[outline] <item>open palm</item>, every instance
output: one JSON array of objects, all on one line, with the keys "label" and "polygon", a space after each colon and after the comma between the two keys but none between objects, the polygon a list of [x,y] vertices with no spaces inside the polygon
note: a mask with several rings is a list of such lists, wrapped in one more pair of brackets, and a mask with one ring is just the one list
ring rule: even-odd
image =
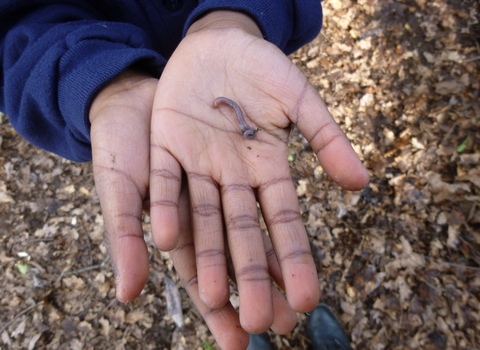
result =
[{"label": "open palm", "polygon": [[[90,112],[94,174],[97,190],[102,207],[105,226],[105,238],[117,281],[116,297],[121,301],[130,301],[137,297],[145,285],[149,270],[149,256],[143,235],[142,222],[142,208],[148,209],[150,164],[149,140],[153,99],[158,80],[136,71],[127,70],[102,89],[95,99]],[[187,185],[183,187],[178,210],[180,217],[180,235],[178,244],[171,253],[175,268],[189,295],[204,318],[219,344],[226,349],[244,349],[248,343],[248,335],[239,325],[238,315],[230,303],[221,306],[216,305],[215,311],[201,300],[196,282],[197,270],[195,248],[192,235],[192,225]],[[275,318],[271,328],[279,334],[287,333],[295,326],[295,315],[289,307],[278,290],[272,289],[271,298],[275,312]],[[280,282],[278,263],[273,254],[269,254],[269,270]],[[269,239],[265,239],[267,251],[272,251]]]},{"label": "open palm", "polygon": [[[345,136],[328,112],[317,92],[302,74],[279,49],[263,40],[236,29],[222,29],[195,33],[184,39],[170,60],[159,82],[154,102],[151,130],[151,160],[150,185],[152,230],[155,242],[160,249],[171,250],[177,245],[179,233],[178,200],[184,171],[189,190],[199,289],[203,301],[211,307],[220,307],[226,303],[229,295],[225,252],[228,243],[240,295],[240,320],[243,328],[251,332],[259,332],[269,327],[273,321],[273,306],[271,300],[271,285],[266,254],[258,219],[257,201],[263,214],[281,271],[278,282],[285,291],[290,305],[295,311],[304,312],[315,307],[319,300],[318,280],[298,206],[298,201],[290,176],[286,152],[286,145],[290,123],[296,123],[317,154],[320,162],[332,179],[346,189],[360,189],[367,183],[368,176]],[[223,105],[214,108],[213,101],[222,95],[238,103],[245,110],[246,121],[250,126],[261,129],[253,139],[245,139],[240,132],[240,126],[232,108]],[[223,240],[226,227],[228,241]]]}]

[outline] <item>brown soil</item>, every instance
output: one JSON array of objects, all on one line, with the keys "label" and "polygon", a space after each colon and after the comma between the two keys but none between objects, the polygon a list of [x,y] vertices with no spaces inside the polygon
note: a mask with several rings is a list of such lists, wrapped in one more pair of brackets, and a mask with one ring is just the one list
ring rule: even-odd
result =
[{"label": "brown soil", "polygon": [[[322,298],[335,311],[351,338],[353,349],[480,349],[480,6],[477,0],[329,0],[324,2],[324,28],[316,40],[291,57],[315,85],[371,174],[371,183],[362,193],[341,190],[323,172],[309,146],[297,131],[293,129],[290,146],[292,174],[318,266]],[[0,349],[206,349],[218,347],[184,291],[180,290],[185,326],[177,328],[166,308],[165,276],[178,281],[168,255],[154,249],[146,217],[145,231],[151,254],[151,276],[140,297],[128,304],[121,304],[114,299],[115,282],[103,242],[102,218],[90,164],[75,164],[33,147],[19,137],[3,116],[0,126]],[[308,340],[305,336],[305,316],[300,314],[297,329],[285,336],[270,335],[278,349],[308,349]]]}]

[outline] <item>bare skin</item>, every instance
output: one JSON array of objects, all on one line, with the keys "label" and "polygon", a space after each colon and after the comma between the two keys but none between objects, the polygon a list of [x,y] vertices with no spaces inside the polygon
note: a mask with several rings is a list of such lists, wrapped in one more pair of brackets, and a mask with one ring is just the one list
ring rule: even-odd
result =
[{"label": "bare skin", "polygon": [[[222,11],[213,13],[197,22],[177,48],[166,67],[159,83],[153,107],[151,145],[151,175],[150,183],[152,231],[157,247],[168,251],[176,246],[179,233],[178,198],[182,168],[187,176],[190,196],[199,288],[202,301],[211,307],[223,306],[229,298],[224,235],[224,226],[227,230],[227,240],[236,274],[240,301],[240,321],[243,328],[252,333],[264,331],[272,324],[274,315],[266,255],[257,214],[257,200],[261,207],[284,280],[287,299],[291,308],[298,312],[311,311],[319,301],[318,280],[305,229],[300,214],[296,193],[290,177],[286,148],[291,123],[295,123],[317,153],[320,162],[327,173],[342,186],[348,189],[361,189],[368,181],[368,175],[342,131],[334,121],[315,88],[309,84],[307,79],[278,48],[265,41],[251,19],[243,14]],[[218,110],[218,115],[212,112],[211,103],[217,96],[229,96],[243,106],[250,120],[263,130],[255,136],[256,143],[249,148],[245,146],[246,139],[237,137],[237,127]]]},{"label": "bare skin", "polygon": [[[91,106],[90,117],[92,123],[93,161],[96,186],[101,203],[104,217],[106,241],[115,272],[117,284],[117,297],[120,301],[127,302],[136,298],[141,291],[148,277],[148,253],[143,236],[141,221],[142,209],[148,209],[149,156],[148,147],[150,131],[151,107],[158,81],[137,71],[126,71],[102,89]],[[203,316],[221,348],[230,350],[245,349],[248,344],[248,333],[241,328],[238,314],[229,302],[217,308],[213,308],[203,302],[198,287],[197,268],[188,191],[185,186],[179,199],[180,233],[178,244],[171,253],[176,270],[194,304]],[[295,325],[297,317],[277,288],[272,288],[272,302],[274,306],[275,316],[271,328],[278,334],[288,333]],[[264,236],[265,244],[271,278],[276,281],[278,286],[283,287],[281,272],[270,241]]]},{"label": "bare skin", "polygon": [[[327,174],[345,189],[358,190],[367,184],[368,176],[345,136],[336,124],[316,91],[301,72],[275,47],[262,39],[260,31],[249,17],[239,13],[219,11],[210,13],[194,24],[171,58],[159,81],[139,72],[127,71],[102,89],[92,103],[90,113],[94,174],[105,222],[106,239],[117,279],[117,298],[122,301],[132,301],[141,291],[148,276],[148,253],[143,237],[141,221],[142,207],[150,204],[153,236],[158,249],[170,250],[179,275],[222,349],[245,349],[246,332],[261,332],[270,327],[283,334],[294,327],[294,311],[305,312],[314,308],[319,300],[318,280],[288,167],[286,148],[290,124],[295,122],[310,143]],[[246,148],[244,137],[238,137],[238,128],[217,109],[211,109],[215,96],[230,96],[245,108],[249,119],[263,130],[255,136],[255,147]],[[227,257],[228,246],[239,290],[240,312],[238,317],[229,303]],[[258,225],[257,200],[261,207],[272,241],[265,240]],[[271,277],[286,292],[287,300],[271,286]],[[181,197],[182,171],[186,173],[188,189]]]}]

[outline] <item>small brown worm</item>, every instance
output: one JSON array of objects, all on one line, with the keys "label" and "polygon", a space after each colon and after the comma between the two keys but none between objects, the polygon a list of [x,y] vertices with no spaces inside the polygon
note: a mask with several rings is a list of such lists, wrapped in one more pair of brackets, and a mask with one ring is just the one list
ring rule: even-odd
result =
[{"label": "small brown worm", "polygon": [[249,127],[245,120],[243,111],[239,105],[233,101],[225,97],[219,97],[214,100],[213,106],[216,108],[221,104],[225,104],[233,108],[236,114],[240,127],[242,134],[245,139],[252,139],[259,130],[258,128]]}]

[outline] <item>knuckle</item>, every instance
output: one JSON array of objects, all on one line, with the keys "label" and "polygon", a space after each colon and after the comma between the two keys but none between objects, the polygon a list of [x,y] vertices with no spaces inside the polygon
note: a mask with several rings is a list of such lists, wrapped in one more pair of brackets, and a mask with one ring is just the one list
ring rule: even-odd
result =
[{"label": "knuckle", "polygon": [[166,200],[163,200],[151,201],[150,206],[150,208],[159,207],[173,207],[178,208],[178,203],[174,201],[164,199]]},{"label": "knuckle", "polygon": [[191,277],[187,279],[182,279],[182,282],[185,288],[185,289],[189,290],[192,288],[196,287],[198,284],[198,278],[197,274],[196,274]]},{"label": "knuckle", "polygon": [[229,184],[231,185],[226,185],[222,187],[222,191],[225,195],[228,192],[244,192],[253,193],[253,191],[251,187],[247,185],[241,184]]},{"label": "knuckle", "polygon": [[263,194],[264,193],[269,189],[273,187],[284,185],[285,183],[290,184],[292,184],[292,178],[288,176],[284,176],[286,177],[282,177],[276,178],[265,183],[263,185],[258,188],[259,192],[259,194]]},{"label": "knuckle", "polygon": [[328,123],[318,129],[312,137],[310,142],[313,148],[319,152],[325,149],[337,139],[343,136],[335,130],[328,136],[326,135],[329,134],[326,129],[335,125]]},{"label": "knuckle", "polygon": [[242,268],[236,272],[236,277],[238,282],[259,282],[269,280],[268,268],[264,265],[258,264],[253,264]]},{"label": "knuckle", "polygon": [[293,250],[282,256],[278,259],[283,263],[287,262],[291,262],[303,264],[308,264],[312,263],[312,255],[310,250],[300,249],[296,249],[298,250]]},{"label": "knuckle", "polygon": [[267,259],[267,260],[276,259],[276,255],[274,250],[273,247],[268,248],[265,252]]},{"label": "knuckle", "polygon": [[210,204],[200,204],[202,205],[197,205],[192,207],[192,209],[193,213],[203,217],[209,217],[213,216],[220,215],[221,211],[220,208],[214,205]]},{"label": "knuckle", "polygon": [[203,259],[207,258],[209,259],[219,257],[223,258],[225,255],[225,251],[222,249],[205,249],[207,250],[203,250],[196,252],[196,255],[197,259]]},{"label": "knuckle", "polygon": [[271,227],[278,224],[284,224],[293,222],[298,221],[302,221],[301,216],[299,212],[295,210],[283,210],[276,213],[269,218],[267,220],[267,224],[270,228]]},{"label": "knuckle", "polygon": [[179,182],[181,182],[181,178],[170,171],[166,169],[152,169],[150,172],[151,176],[154,177],[159,177],[168,180]]},{"label": "knuckle", "polygon": [[188,250],[194,249],[194,245],[193,242],[187,242],[189,243],[181,244],[178,245],[169,253],[175,255],[180,254],[183,252],[185,252],[185,254],[189,254],[191,252]]},{"label": "knuckle", "polygon": [[232,216],[227,219],[227,229],[230,230],[242,230],[255,229],[259,229],[260,227],[259,223],[256,217],[249,215],[240,215],[236,216]]},{"label": "knuckle", "polygon": [[219,188],[219,184],[213,179],[210,176],[201,174],[199,173],[192,172],[188,172],[187,174],[188,180],[189,182],[193,182],[196,181],[201,182],[205,184],[211,185],[215,187],[217,189]]}]

